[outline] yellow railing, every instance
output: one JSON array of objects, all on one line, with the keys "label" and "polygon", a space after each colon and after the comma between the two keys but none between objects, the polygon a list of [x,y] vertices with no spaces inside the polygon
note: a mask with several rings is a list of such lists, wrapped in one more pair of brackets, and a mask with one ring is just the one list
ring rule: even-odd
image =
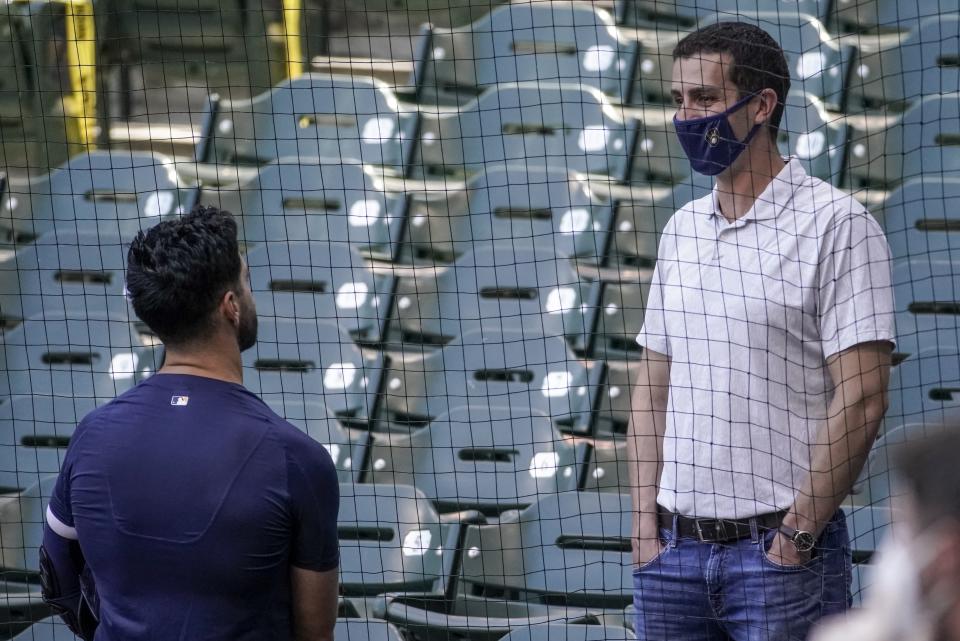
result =
[{"label": "yellow railing", "polygon": [[70,84],[70,90],[63,100],[65,114],[68,119],[68,142],[79,145],[87,150],[94,149],[96,139],[95,130],[97,125],[96,110],[97,83],[96,72],[96,43],[95,24],[92,0],[53,0],[65,6],[66,46],[66,55]]},{"label": "yellow railing", "polygon": [[283,0],[283,12],[287,65],[287,78],[296,78],[304,73],[303,35],[301,31],[303,7],[303,0]]}]

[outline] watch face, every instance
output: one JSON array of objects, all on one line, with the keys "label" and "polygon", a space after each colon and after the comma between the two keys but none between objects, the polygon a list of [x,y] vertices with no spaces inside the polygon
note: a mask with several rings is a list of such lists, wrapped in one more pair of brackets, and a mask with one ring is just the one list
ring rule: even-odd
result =
[{"label": "watch face", "polygon": [[793,541],[796,547],[799,552],[807,552],[812,550],[815,545],[815,540],[812,533],[804,531],[797,531],[794,537]]}]

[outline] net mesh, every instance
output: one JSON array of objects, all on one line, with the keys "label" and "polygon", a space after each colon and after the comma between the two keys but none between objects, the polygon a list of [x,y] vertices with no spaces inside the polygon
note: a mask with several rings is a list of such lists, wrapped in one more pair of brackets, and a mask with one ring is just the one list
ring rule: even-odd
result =
[{"label": "net mesh", "polygon": [[[949,417],[960,391],[954,246],[960,191],[960,22],[956,1],[831,0],[619,0],[608,2],[417,0],[6,0],[0,7],[0,396],[0,563],[5,573],[0,609],[4,637],[59,640],[65,632],[40,599],[37,571],[44,512],[78,420],[155,373],[165,358],[162,342],[134,313],[124,290],[128,246],[135,233],[204,204],[234,213],[259,317],[259,341],[243,355],[244,384],[280,415],[328,449],[340,482],[340,607],[336,635],[341,639],[654,638],[740,638],[756,627],[772,638],[801,638],[822,609],[796,613],[766,604],[816,581],[824,612],[858,602],[873,553],[891,521],[888,450]],[[673,120],[710,115],[729,100],[732,61],[706,48],[684,65],[674,61],[674,46],[696,29],[732,20],[760,26],[784,49],[790,79],[773,145],[791,159],[786,176],[811,176],[753,192],[763,168],[734,181],[714,179],[693,172]],[[677,518],[656,518],[658,500],[664,513],[738,520],[785,511],[816,520],[820,543],[800,575],[778,568],[768,525],[747,524],[736,541],[701,545]],[[769,91],[727,120],[741,138],[749,115],[770,104]],[[733,595],[720,615],[705,588],[713,580]],[[742,60],[737,78],[747,83],[770,63]],[[724,149],[723,130],[714,122],[698,145]],[[709,573],[719,558],[728,565],[723,580]]]}]

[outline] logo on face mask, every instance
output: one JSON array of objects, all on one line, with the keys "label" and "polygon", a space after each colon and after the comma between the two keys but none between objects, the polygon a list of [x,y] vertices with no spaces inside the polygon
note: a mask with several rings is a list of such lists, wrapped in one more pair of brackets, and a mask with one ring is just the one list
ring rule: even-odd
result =
[{"label": "logo on face mask", "polygon": [[690,161],[692,169],[702,174],[712,176],[720,173],[729,167],[749,144],[756,133],[762,128],[762,123],[754,125],[744,140],[738,140],[729,121],[728,117],[742,108],[758,94],[754,93],[745,97],[723,112],[700,118],[681,120],[674,116],[674,125],[680,143]]}]

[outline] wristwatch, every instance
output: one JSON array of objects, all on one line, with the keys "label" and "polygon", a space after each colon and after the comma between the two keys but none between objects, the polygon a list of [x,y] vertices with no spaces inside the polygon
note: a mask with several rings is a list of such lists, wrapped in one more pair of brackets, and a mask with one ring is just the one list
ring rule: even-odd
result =
[{"label": "wristwatch", "polygon": [[798,530],[789,526],[781,524],[778,531],[786,536],[789,541],[794,545],[798,552],[804,553],[809,552],[814,548],[816,543],[814,535],[810,532],[806,531]]}]

